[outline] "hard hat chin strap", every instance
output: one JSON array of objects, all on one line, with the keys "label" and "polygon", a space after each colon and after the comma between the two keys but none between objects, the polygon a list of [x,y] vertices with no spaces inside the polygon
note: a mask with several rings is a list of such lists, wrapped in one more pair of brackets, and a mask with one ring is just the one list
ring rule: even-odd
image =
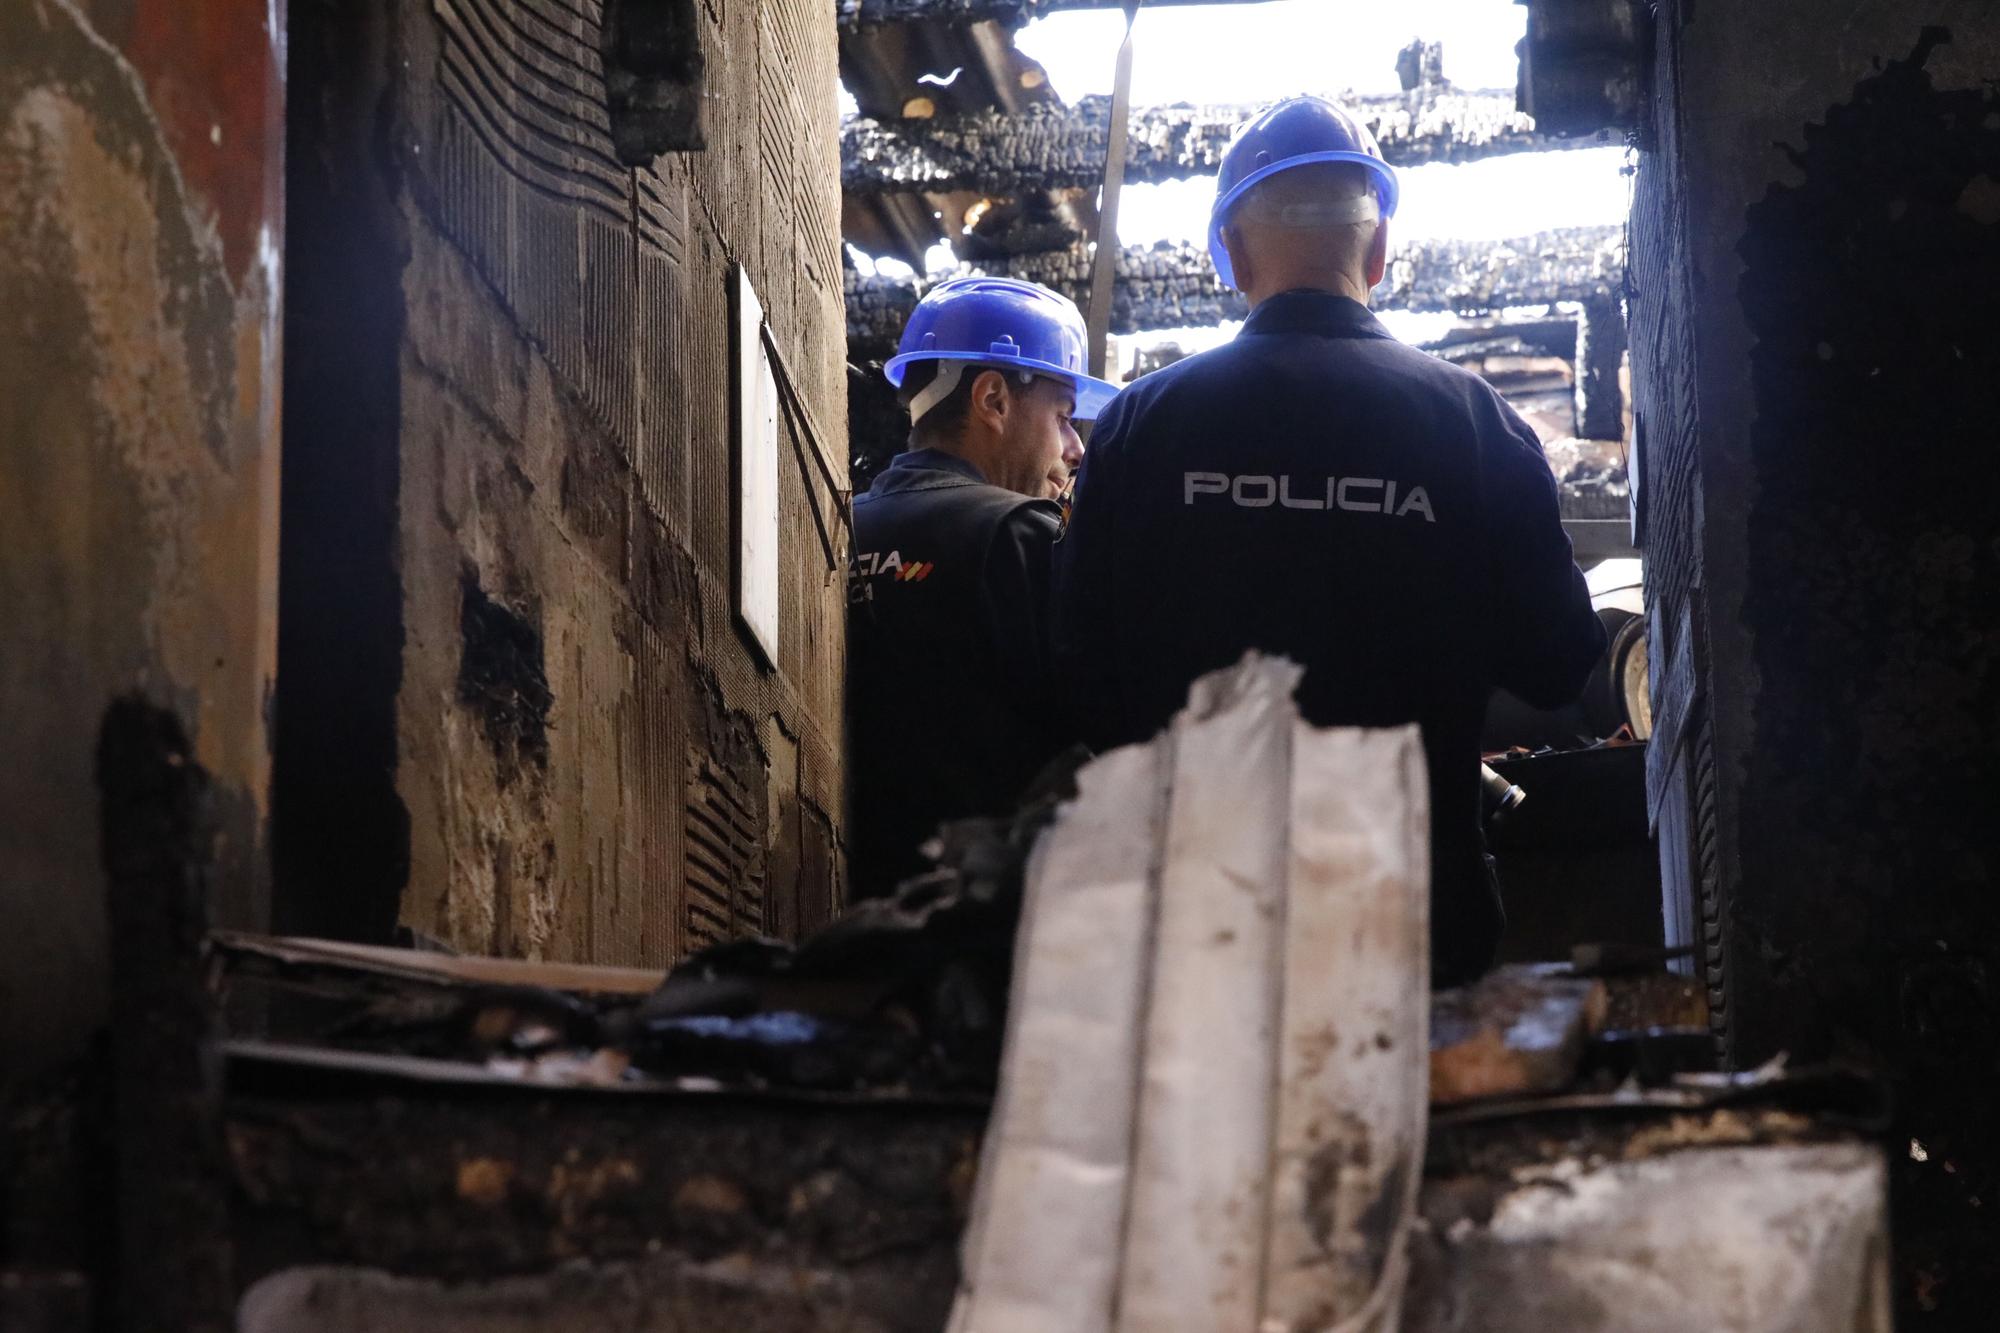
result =
[{"label": "hard hat chin strap", "polygon": [[1380,221],[1380,202],[1371,190],[1361,194],[1339,201],[1294,202],[1267,209],[1255,210],[1260,219],[1285,229],[1318,230],[1337,226]]},{"label": "hard hat chin strap", "polygon": [[920,422],[923,417],[950,396],[957,388],[969,363],[961,361],[940,361],[933,381],[913,397],[909,405],[910,418],[913,426]]},{"label": "hard hat chin strap", "polygon": [[[909,404],[911,424],[915,426],[922,418],[948,398],[959,386],[967,369],[985,370],[999,368],[963,361],[939,361],[936,376],[930,384],[913,396]],[[1033,383],[1035,374],[1020,370],[1017,374],[1021,384],[1026,385]]]}]

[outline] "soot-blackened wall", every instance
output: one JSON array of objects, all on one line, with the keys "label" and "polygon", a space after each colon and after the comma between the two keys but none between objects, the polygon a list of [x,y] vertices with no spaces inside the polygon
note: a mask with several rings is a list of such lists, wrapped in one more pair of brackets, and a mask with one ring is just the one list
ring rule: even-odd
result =
[{"label": "soot-blackened wall", "polygon": [[1879,2],[1828,18],[1815,4],[1662,5],[1656,151],[1642,167],[1635,232],[1635,354],[1656,690],[1655,790],[1672,918],[1704,943],[1727,1047],[1740,1064],[1773,1055],[1857,1057],[1890,1071],[1903,1092],[1901,1135],[1919,1141],[1897,1185],[1905,1326],[1968,1326],[1990,1316],[1997,1234],[1985,1219],[2000,1185],[1994,994],[2000,960],[2000,846],[1990,794],[2000,788],[2000,549],[1994,517],[2000,462],[1992,446],[2000,395],[2000,324],[1991,316],[2000,258],[2000,18],[1987,4]]},{"label": "soot-blackened wall", "polygon": [[[775,670],[758,661],[734,618],[729,277],[744,264],[816,423],[836,432],[844,420],[834,14],[815,0],[704,0],[695,8],[706,79],[706,150],[621,165],[607,119],[599,0],[315,0],[295,8],[294,98],[315,108],[292,122],[291,189],[322,244],[301,256],[291,295],[304,329],[286,348],[294,491],[288,491],[277,787],[281,918],[293,927],[380,939],[399,923],[464,949],[608,963],[663,964],[702,942],[751,930],[791,933],[825,919],[838,898],[843,553],[822,541],[811,506],[833,513],[809,440],[788,433],[780,448],[780,651]],[[844,458],[843,431],[817,443]]]},{"label": "soot-blackened wall", "polygon": [[284,5],[255,0],[13,0],[0,6],[0,730],[8,746],[0,786],[0,1080],[76,1052],[109,1011],[109,951],[93,755],[101,721],[116,698],[135,691],[176,716],[196,761],[214,777],[217,916],[225,926],[258,928],[267,918],[268,701],[275,661],[282,70]]}]

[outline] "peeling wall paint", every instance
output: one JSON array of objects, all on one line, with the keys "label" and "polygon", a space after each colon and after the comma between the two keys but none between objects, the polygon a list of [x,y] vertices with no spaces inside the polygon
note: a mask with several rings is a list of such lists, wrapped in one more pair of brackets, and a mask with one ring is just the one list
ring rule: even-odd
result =
[{"label": "peeling wall paint", "polygon": [[[221,827],[218,917],[228,925],[261,926],[269,910],[264,844],[269,751],[265,711],[275,661],[279,164],[268,134],[279,112],[266,10],[240,22],[218,6],[127,4],[132,20],[163,22],[162,9],[212,22],[209,43],[138,69],[67,0],[0,7],[0,313],[0,575],[0,708],[14,753],[0,771],[0,863],[9,867],[9,889],[0,906],[0,1056],[33,1062],[72,1051],[106,1012],[106,941],[90,758],[96,721],[114,695],[141,688],[187,720],[196,759],[213,774]],[[202,90],[218,79],[248,80],[250,89],[219,109],[218,131],[258,147],[227,170],[228,191],[186,170],[159,98],[170,68],[177,87]],[[221,241],[225,223],[248,237],[235,255]]]}]

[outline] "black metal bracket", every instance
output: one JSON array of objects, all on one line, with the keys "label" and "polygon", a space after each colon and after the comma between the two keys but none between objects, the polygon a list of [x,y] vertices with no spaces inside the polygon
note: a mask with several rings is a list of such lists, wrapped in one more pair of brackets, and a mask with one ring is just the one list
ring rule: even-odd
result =
[{"label": "black metal bracket", "polygon": [[629,166],[649,165],[661,153],[703,150],[706,146],[703,106],[705,95],[705,59],[700,45],[699,20],[695,0],[606,0],[602,30],[602,52],[611,135],[619,160]]},{"label": "black metal bracket", "polygon": [[1516,99],[1520,110],[1533,117],[1539,132],[1563,136],[1585,135],[1607,130],[1623,130],[1643,148],[1650,137],[1650,98],[1655,18],[1650,0],[1516,0],[1529,9],[1527,35],[1519,45],[1520,73]]}]

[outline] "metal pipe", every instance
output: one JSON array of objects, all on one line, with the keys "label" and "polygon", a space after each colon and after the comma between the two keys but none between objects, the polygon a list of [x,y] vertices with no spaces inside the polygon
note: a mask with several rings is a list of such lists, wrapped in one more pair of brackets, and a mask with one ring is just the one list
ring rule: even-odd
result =
[{"label": "metal pipe", "polygon": [[1481,768],[1482,807],[1487,827],[1496,827],[1526,800],[1526,791],[1482,761]]}]

